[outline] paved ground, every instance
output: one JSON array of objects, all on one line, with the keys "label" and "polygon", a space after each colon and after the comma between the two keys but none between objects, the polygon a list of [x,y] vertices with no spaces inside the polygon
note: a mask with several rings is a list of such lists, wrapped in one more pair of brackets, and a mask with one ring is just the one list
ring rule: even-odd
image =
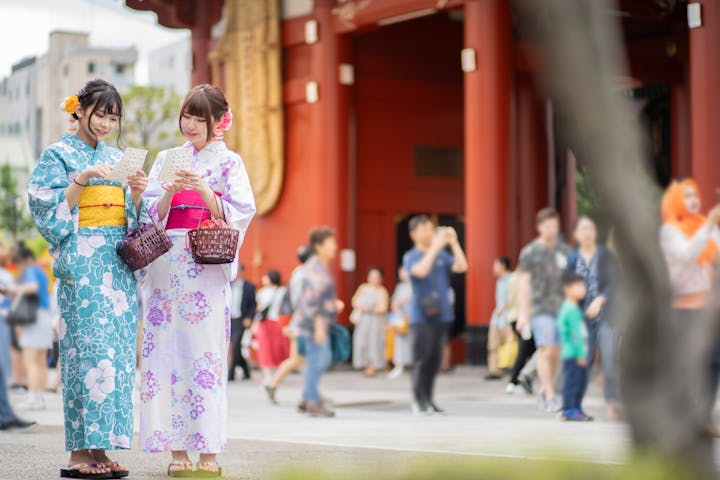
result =
[{"label": "paved ground", "polygon": [[[311,419],[295,413],[294,406],[299,396],[301,380],[300,375],[292,375],[279,392],[280,406],[272,406],[264,399],[264,393],[256,381],[230,384],[229,393],[229,451],[220,458],[228,478],[271,479],[276,469],[299,464],[314,466],[330,464],[342,468],[366,468],[382,465],[399,470],[414,460],[438,457],[453,458],[475,456],[537,458],[560,454],[564,458],[575,458],[598,462],[622,462],[627,451],[628,435],[625,425],[604,420],[599,388],[593,386],[586,402],[587,410],[599,420],[588,424],[571,424],[560,422],[552,415],[537,411],[533,397],[505,395],[503,383],[484,382],[482,369],[465,367],[440,377],[437,388],[437,401],[449,412],[446,417],[416,418],[409,413],[409,380],[407,376],[392,382],[384,378],[366,379],[354,372],[332,372],[324,380],[323,391],[336,405],[337,419]],[[58,467],[64,462],[61,402],[58,395],[47,397],[48,410],[24,415],[39,420],[40,426],[31,432],[20,434],[0,434],[0,479],[45,479],[57,477]],[[163,472],[168,460],[165,456],[147,455],[135,450],[117,454],[117,459],[132,467],[133,479],[165,478]]]}]

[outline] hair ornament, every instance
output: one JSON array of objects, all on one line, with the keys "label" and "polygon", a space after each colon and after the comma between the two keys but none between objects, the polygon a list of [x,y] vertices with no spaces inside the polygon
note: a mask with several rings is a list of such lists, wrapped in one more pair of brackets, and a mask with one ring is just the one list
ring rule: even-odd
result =
[{"label": "hair ornament", "polygon": [[229,106],[228,109],[223,116],[220,121],[217,127],[218,130],[223,132],[229,130],[232,125],[233,119],[233,115]]},{"label": "hair ornament", "polygon": [[79,104],[79,98],[76,94],[65,98],[61,106],[64,111],[70,115],[74,114],[76,109]]},{"label": "hair ornament", "polygon": [[214,140],[217,141],[221,141],[224,139],[223,132],[229,130],[232,125],[233,117],[232,111],[229,106],[228,109],[220,120],[218,124],[215,129],[216,133]]}]

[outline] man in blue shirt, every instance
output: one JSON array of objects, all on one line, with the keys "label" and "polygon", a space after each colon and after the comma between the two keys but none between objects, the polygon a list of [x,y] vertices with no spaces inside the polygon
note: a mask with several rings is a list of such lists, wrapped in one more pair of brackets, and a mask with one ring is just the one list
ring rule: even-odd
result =
[{"label": "man in blue shirt", "polygon": [[[403,267],[409,272],[412,291],[412,299],[410,305],[410,324],[413,358],[413,370],[412,381],[414,397],[413,412],[420,415],[444,412],[433,402],[433,390],[435,381],[441,362],[442,352],[453,317],[448,293],[451,273],[464,273],[467,269],[467,261],[454,229],[447,227],[436,228],[427,215],[419,215],[412,218],[409,223],[410,234],[415,246],[403,256]],[[452,255],[446,251],[448,246],[452,251]]]}]

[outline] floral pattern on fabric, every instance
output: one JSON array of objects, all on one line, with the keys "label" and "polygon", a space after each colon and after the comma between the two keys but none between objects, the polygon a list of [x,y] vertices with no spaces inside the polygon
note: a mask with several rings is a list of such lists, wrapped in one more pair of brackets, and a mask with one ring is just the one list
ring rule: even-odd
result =
[{"label": "floral pattern on fabric", "polygon": [[[195,263],[187,246],[185,229],[172,229],[167,231],[173,242],[173,248],[140,273],[147,343],[143,344],[142,391],[146,394],[141,405],[140,435],[142,448],[149,453],[173,450],[185,450],[203,453],[220,453],[227,447],[227,356],[230,327],[230,297],[229,278],[236,274],[236,264],[218,265],[200,265]],[[238,155],[228,150],[222,142],[214,142],[195,154],[192,166],[219,195],[228,223],[240,231],[240,242],[256,209],[247,174]],[[164,192],[156,177],[162,166],[165,153],[161,151],[151,173],[145,200],[149,202],[151,214],[157,216],[156,203]],[[167,216],[159,221],[160,226],[166,224]]]},{"label": "floral pattern on fabric", "polygon": [[[65,198],[65,190],[78,174],[89,167],[102,164],[114,165],[120,158],[121,152],[100,142],[94,149],[75,135],[63,135],[59,141],[44,150],[29,182],[28,197],[31,214],[41,234],[50,243],[58,285],[57,295],[60,312],[59,334],[66,450],[101,449],[130,449],[133,432],[133,415],[132,394],[135,378],[138,295],[135,277],[116,253],[127,230],[137,227],[138,215],[129,192],[125,190],[125,206],[127,226],[79,227],[79,209],[77,205],[70,209]],[[92,185],[120,185],[95,178],[87,182]]]}]

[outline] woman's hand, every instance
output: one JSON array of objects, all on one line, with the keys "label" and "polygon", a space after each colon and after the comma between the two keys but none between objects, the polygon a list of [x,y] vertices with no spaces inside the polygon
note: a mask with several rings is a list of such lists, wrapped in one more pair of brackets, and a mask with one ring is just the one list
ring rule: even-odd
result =
[{"label": "woman's hand", "polygon": [[15,286],[8,285],[6,286],[0,286],[0,294],[8,297],[13,298],[17,295],[19,291],[19,287]]},{"label": "woman's hand", "polygon": [[204,181],[198,173],[183,169],[178,172],[178,183],[182,185],[187,189],[194,190],[202,194],[210,189],[209,185]]},{"label": "woman's hand", "polygon": [[173,195],[182,191],[186,189],[185,188],[182,184],[176,182],[174,183],[164,183],[162,186],[163,189],[172,196]]},{"label": "woman's hand", "polygon": [[131,191],[132,199],[135,204],[139,204],[143,193],[146,189],[148,185],[148,180],[146,175],[143,170],[138,170],[134,175],[128,176],[128,185]]},{"label": "woman's hand", "polygon": [[335,302],[336,313],[338,314],[342,313],[345,307],[345,303],[341,300],[340,299],[336,299]]},{"label": "woman's hand", "polygon": [[315,343],[319,345],[323,345],[326,343],[327,339],[327,330],[323,324],[323,328],[315,328],[314,335],[314,339]]},{"label": "woman's hand", "polygon": [[596,318],[599,314],[606,300],[604,296],[600,296],[593,300],[590,304],[586,310],[586,314],[588,318],[592,319]]},{"label": "woman's hand", "polygon": [[112,171],[112,167],[108,165],[103,164],[88,168],[76,176],[76,181],[80,183],[86,184],[89,179],[94,178],[100,178],[104,180]]},{"label": "woman's hand", "polygon": [[709,212],[708,217],[708,221],[713,225],[717,226],[720,222],[720,205],[717,205]]}]

